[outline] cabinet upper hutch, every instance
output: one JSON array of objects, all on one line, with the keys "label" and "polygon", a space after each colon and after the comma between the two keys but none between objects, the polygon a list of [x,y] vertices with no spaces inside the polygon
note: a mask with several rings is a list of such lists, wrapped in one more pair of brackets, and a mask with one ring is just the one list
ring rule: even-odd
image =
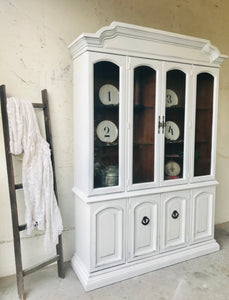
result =
[{"label": "cabinet upper hutch", "polygon": [[74,183],[76,226],[75,254],[72,260],[72,265],[85,289],[89,290],[190,258],[215,251],[220,248],[214,239],[214,230],[215,174],[219,64],[227,57],[206,40],[123,23],[114,22],[109,26],[103,28],[94,34],[81,34],[69,47],[73,57],[74,77]]}]

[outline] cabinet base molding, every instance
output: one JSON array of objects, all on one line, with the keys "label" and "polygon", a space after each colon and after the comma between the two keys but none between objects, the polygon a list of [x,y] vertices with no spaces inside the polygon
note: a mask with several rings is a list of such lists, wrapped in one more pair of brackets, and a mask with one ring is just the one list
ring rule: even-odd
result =
[{"label": "cabinet base molding", "polygon": [[141,260],[129,263],[118,265],[120,266],[112,267],[99,271],[89,273],[85,266],[79,257],[75,254],[71,260],[71,264],[74,271],[78,277],[85,290],[88,291],[95,289],[118,282],[124,280],[149,272],[171,265],[175,264],[191,259],[218,251],[220,248],[218,243],[214,239],[209,241],[196,244],[177,250],[161,254],[149,260]]}]

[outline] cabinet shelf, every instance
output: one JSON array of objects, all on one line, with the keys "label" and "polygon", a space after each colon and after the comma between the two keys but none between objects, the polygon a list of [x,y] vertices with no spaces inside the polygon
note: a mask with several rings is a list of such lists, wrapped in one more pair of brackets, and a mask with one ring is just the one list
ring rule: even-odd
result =
[{"label": "cabinet shelf", "polygon": [[166,111],[170,111],[168,112],[173,111],[184,111],[184,106],[173,106],[169,107],[166,107]]},{"label": "cabinet shelf", "polygon": [[111,148],[117,148],[118,147],[118,143],[114,144],[110,143],[106,143],[102,144],[97,144],[95,145],[95,149],[107,148],[111,147],[109,148],[113,147]]},{"label": "cabinet shelf", "polygon": [[116,105],[106,105],[100,104],[102,105],[98,104],[100,105],[95,105],[95,110],[98,110],[96,109],[101,110],[118,110],[119,106],[118,104]]},{"label": "cabinet shelf", "polygon": [[183,155],[175,154],[165,154],[166,158],[181,158],[182,156]]},{"label": "cabinet shelf", "polygon": [[181,144],[185,141],[183,139],[175,140],[167,140],[166,138],[165,143],[168,144]]},{"label": "cabinet shelf", "polygon": [[153,143],[146,143],[134,142],[134,146],[151,146],[155,144]]},{"label": "cabinet shelf", "polygon": [[147,106],[139,104],[138,105],[134,105],[134,109],[137,110],[144,110],[149,109],[153,110],[156,108],[153,106]]},{"label": "cabinet shelf", "polygon": [[210,141],[204,140],[198,140],[196,141],[194,142],[196,143],[200,143],[198,144],[203,143],[208,143]]},{"label": "cabinet shelf", "polygon": [[213,108],[202,107],[198,108],[197,106],[196,110],[199,111],[211,111],[212,109]]}]

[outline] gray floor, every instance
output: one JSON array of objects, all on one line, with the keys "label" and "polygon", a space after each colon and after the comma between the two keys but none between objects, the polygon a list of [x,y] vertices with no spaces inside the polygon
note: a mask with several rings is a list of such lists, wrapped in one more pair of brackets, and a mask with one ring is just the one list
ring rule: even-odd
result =
[{"label": "gray floor", "polygon": [[[66,264],[66,275],[65,279],[58,278],[56,274],[56,267],[52,266],[39,271],[30,275],[25,278],[26,300],[90,300],[116,300],[120,299],[137,300],[137,299],[146,300],[150,299],[157,300],[196,300],[200,299],[215,300],[219,299],[224,300],[229,299],[229,222],[216,226],[215,236],[221,247],[220,251],[216,253],[208,255],[159,270],[125,281],[92,291],[86,293],[81,286],[77,278],[71,269],[70,264]],[[16,287],[15,276],[0,279],[0,300],[18,300]]]}]

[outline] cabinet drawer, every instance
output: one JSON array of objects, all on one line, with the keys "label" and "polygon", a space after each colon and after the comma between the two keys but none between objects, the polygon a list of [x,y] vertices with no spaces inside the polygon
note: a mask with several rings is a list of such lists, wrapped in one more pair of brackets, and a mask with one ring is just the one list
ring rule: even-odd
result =
[{"label": "cabinet drawer", "polygon": [[102,267],[107,267],[117,265],[125,262],[125,223],[126,205],[126,201],[124,198],[123,200],[111,201],[104,203],[99,203],[92,205],[91,218],[91,233],[92,233],[91,237],[92,241],[91,246],[91,263],[92,269]]},{"label": "cabinet drawer", "polygon": [[162,205],[161,236],[161,251],[165,251],[176,248],[182,247],[186,245],[188,241],[187,235],[188,229],[187,227],[188,223],[188,219],[187,212],[189,192],[185,192],[177,192],[166,194],[162,194]]},{"label": "cabinet drawer", "polygon": [[213,238],[214,228],[214,213],[215,191],[215,187],[208,187],[206,188],[200,188],[192,190],[192,218],[191,239],[191,243],[203,241],[208,239]]},{"label": "cabinet drawer", "polygon": [[152,196],[148,196],[136,197],[129,199],[130,206],[129,217],[129,251],[128,260],[130,261],[150,256],[158,252],[158,216],[160,195],[156,195]]}]

